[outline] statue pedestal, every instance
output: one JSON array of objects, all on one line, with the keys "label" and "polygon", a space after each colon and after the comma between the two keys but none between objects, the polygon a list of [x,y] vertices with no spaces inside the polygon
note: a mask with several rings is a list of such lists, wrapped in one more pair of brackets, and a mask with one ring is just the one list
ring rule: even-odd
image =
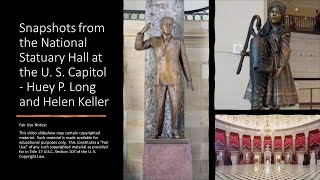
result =
[{"label": "statue pedestal", "polygon": [[237,155],[233,153],[231,153],[231,165],[235,165],[238,164],[238,155]]},{"label": "statue pedestal", "polygon": [[192,171],[192,162],[191,145],[189,139],[149,139],[151,140],[146,140],[144,149],[143,166],[143,179],[153,180],[154,179],[162,179],[175,180],[177,179],[192,180],[193,176]]},{"label": "statue pedestal", "polygon": [[320,166],[320,160],[317,160],[317,166]]},{"label": "statue pedestal", "polygon": [[316,160],[312,158],[310,160],[310,165],[316,165]]},{"label": "statue pedestal", "polygon": [[265,151],[264,154],[264,164],[271,164],[271,152],[269,151]]}]

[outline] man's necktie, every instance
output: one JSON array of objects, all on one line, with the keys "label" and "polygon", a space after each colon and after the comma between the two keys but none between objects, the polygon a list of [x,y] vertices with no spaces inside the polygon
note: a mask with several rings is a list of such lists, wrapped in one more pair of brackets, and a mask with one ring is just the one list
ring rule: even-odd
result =
[{"label": "man's necktie", "polygon": [[166,39],[165,40],[165,44],[167,47],[170,41],[170,39],[168,38]]}]

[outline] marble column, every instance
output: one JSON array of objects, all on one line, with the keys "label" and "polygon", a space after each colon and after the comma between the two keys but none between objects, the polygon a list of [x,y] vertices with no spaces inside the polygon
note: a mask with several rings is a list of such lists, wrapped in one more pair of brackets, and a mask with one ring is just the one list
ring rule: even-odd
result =
[{"label": "marble column", "polygon": [[251,152],[253,152],[254,146],[254,136],[252,135],[250,136],[251,140]]},{"label": "marble column", "polygon": [[242,142],[243,144],[242,140],[243,134],[241,133],[239,133],[239,147],[240,145],[239,149],[241,153],[242,151]]},{"label": "marble column", "polygon": [[271,139],[272,145],[271,152],[274,153],[274,136],[272,134]]},{"label": "marble column", "polygon": [[264,136],[261,136],[261,153],[264,153]]},{"label": "marble column", "polygon": [[284,155],[284,140],[285,136],[283,135],[281,136],[282,140],[282,152]]},{"label": "marble column", "polygon": [[304,135],[305,133],[305,150],[307,153],[308,154],[309,154],[308,149],[309,144],[308,143],[309,132],[305,132]]},{"label": "marble column", "polygon": [[230,143],[230,131],[227,131],[226,129],[226,146],[229,151]]},{"label": "marble column", "polygon": [[293,134],[292,136],[293,140],[293,147],[292,150],[294,154],[296,151],[296,135]]},{"label": "marble column", "polygon": [[[151,22],[151,27],[146,33],[145,39],[155,36],[160,36],[160,22],[161,18],[165,16],[171,16],[174,20],[174,26],[172,34],[179,39],[183,40],[184,24],[184,0],[146,0],[146,9],[145,13],[146,17],[146,23]],[[146,51],[145,66],[145,104],[145,139],[150,139],[155,131],[155,103],[156,101],[154,85],[154,79],[155,73],[157,68],[155,66],[153,50],[151,48]],[[167,92],[166,98],[165,109],[165,116],[163,132],[162,132],[164,137],[168,138],[172,138],[171,129],[171,123],[170,100]],[[179,119],[177,123],[179,131],[181,132],[181,138],[184,138],[184,88],[181,88],[181,94],[180,98],[182,99],[180,109]],[[182,75],[181,78],[181,87],[184,87],[184,80]]]}]

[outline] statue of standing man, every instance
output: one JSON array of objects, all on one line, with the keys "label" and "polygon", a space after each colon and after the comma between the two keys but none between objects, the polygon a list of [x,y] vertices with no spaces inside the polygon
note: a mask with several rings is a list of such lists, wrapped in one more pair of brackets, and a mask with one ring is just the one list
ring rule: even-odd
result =
[{"label": "statue of standing man", "polygon": [[154,53],[155,69],[156,70],[154,80],[156,102],[155,109],[155,122],[156,128],[154,138],[159,138],[161,137],[165,116],[165,103],[167,90],[169,94],[171,107],[171,129],[173,138],[178,139],[181,137],[178,129],[177,124],[181,110],[180,106],[182,100],[180,95],[181,83],[180,77],[183,73],[187,81],[187,88],[194,90],[193,87],[190,69],[185,48],[182,41],[172,36],[173,25],[174,21],[172,17],[163,17],[160,22],[161,36],[152,37],[144,41],[144,34],[150,27],[150,22],[136,35],[135,48],[137,50],[144,50],[152,47]]}]

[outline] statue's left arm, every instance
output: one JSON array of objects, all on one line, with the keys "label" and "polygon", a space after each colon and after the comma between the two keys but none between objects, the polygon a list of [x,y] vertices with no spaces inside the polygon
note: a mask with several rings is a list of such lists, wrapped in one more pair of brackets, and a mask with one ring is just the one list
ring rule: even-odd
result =
[{"label": "statue's left arm", "polygon": [[280,67],[284,68],[284,67],[288,65],[290,57],[291,52],[290,45],[290,39],[291,37],[290,32],[284,32],[286,33],[282,34],[280,41],[280,48],[281,46],[280,55]]},{"label": "statue's left arm", "polygon": [[181,40],[181,47],[180,45],[181,49],[180,51],[181,53],[181,59],[182,67],[185,73],[185,76],[187,80],[187,87],[189,87],[193,90],[194,90],[192,82],[191,72],[190,69],[187,56],[185,47],[183,42]]},{"label": "statue's left arm", "polygon": [[282,69],[288,65],[290,57],[291,52],[290,45],[290,40],[291,36],[290,32],[285,32],[281,35],[280,42],[280,50],[279,54],[280,62],[280,66],[278,70],[276,76],[275,74],[274,78],[277,78],[282,70]]}]

